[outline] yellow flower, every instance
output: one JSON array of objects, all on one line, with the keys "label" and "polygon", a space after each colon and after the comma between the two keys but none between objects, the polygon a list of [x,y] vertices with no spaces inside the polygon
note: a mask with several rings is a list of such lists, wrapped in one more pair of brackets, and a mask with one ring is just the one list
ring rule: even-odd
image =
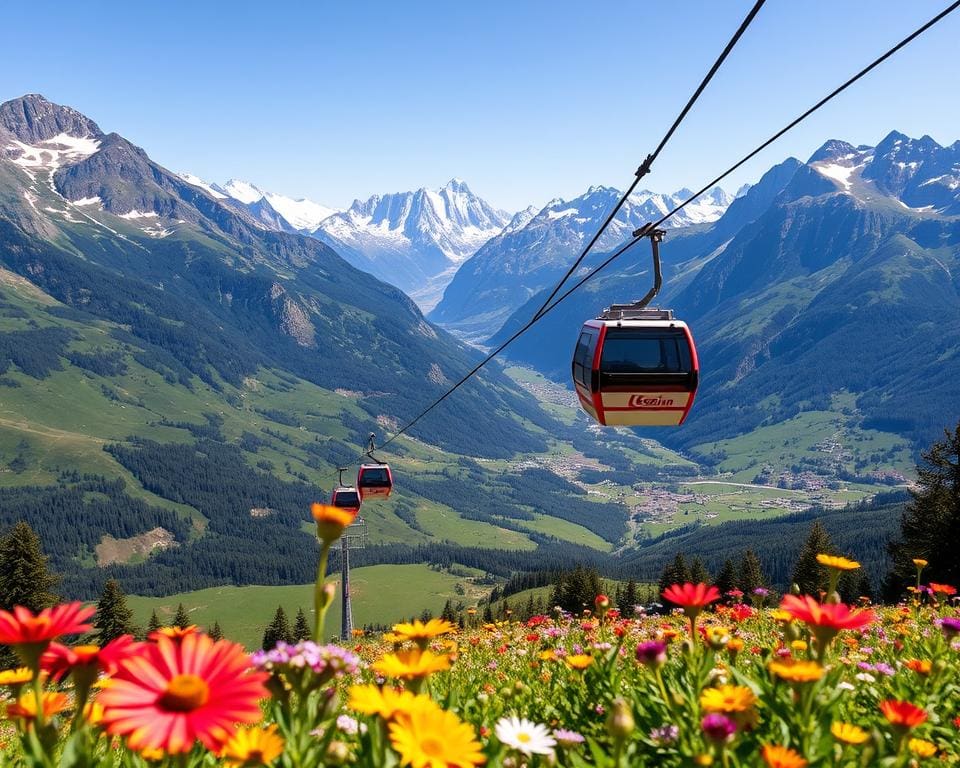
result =
[{"label": "yellow flower", "polygon": [[162,748],[147,747],[139,752],[140,756],[145,760],[153,762],[159,762],[166,759],[166,754]]},{"label": "yellow flower", "polygon": [[419,643],[456,631],[456,626],[447,620],[441,619],[431,619],[425,623],[419,620],[409,623],[401,623],[393,626],[393,636]]},{"label": "yellow flower", "polygon": [[739,712],[745,712],[751,709],[758,700],[750,689],[744,686],[737,686],[728,684],[713,688],[708,688],[701,693],[700,703],[702,708],[710,712],[722,712],[726,713]]},{"label": "yellow flower", "polygon": [[908,747],[910,751],[919,757],[931,757],[935,755],[937,751],[937,748],[935,744],[926,740],[915,738],[911,738],[908,743]]},{"label": "yellow flower", "polygon": [[420,651],[419,647],[386,655],[372,665],[373,670],[385,676],[408,679],[424,677],[435,672],[448,670],[451,665],[450,657],[446,655],[438,655],[429,650]]},{"label": "yellow flower", "polygon": [[783,680],[793,683],[806,683],[818,681],[824,675],[824,668],[812,661],[792,661],[774,661],[769,664],[768,668],[771,674]]},{"label": "yellow flower", "polygon": [[694,759],[694,764],[698,766],[709,766],[713,764],[713,756],[707,753],[703,753],[695,756]]},{"label": "yellow flower", "polygon": [[88,701],[84,706],[83,711],[83,715],[86,721],[92,725],[99,725],[103,718],[104,710],[101,704],[96,701]]},{"label": "yellow flower", "polygon": [[374,685],[352,685],[348,691],[348,707],[363,714],[379,716],[385,720],[392,720],[398,712],[407,711],[415,698],[414,694],[409,691],[396,691],[391,688],[380,688]]},{"label": "yellow flower", "polygon": [[761,753],[764,761],[768,768],[804,768],[808,765],[808,761],[799,754],[793,750],[783,746],[767,744],[763,746]]},{"label": "yellow flower", "polygon": [[782,622],[790,622],[793,620],[793,616],[788,611],[778,608],[770,611],[770,615],[775,621]]},{"label": "yellow flower", "polygon": [[807,642],[800,640],[795,640],[791,642],[791,649],[796,652],[801,653],[805,652],[807,650],[808,646]]},{"label": "yellow flower", "polygon": [[541,651],[538,655],[538,659],[545,661],[552,661],[557,659],[557,655],[553,649],[548,649]]},{"label": "yellow flower", "polygon": [[592,664],[593,660],[591,656],[584,654],[575,654],[564,658],[565,663],[571,668],[577,670],[584,670]]},{"label": "yellow flower", "polygon": [[311,513],[317,525],[317,537],[328,544],[339,539],[346,527],[354,522],[357,515],[356,511],[330,505],[315,503],[311,505]]},{"label": "yellow flower", "polygon": [[226,765],[247,768],[269,765],[282,754],[284,746],[284,740],[277,732],[277,727],[274,723],[266,727],[252,727],[237,730],[226,743],[222,749],[220,755],[225,761]]},{"label": "yellow flower", "polygon": [[706,631],[706,636],[707,642],[714,650],[718,650],[722,648],[729,642],[730,634],[728,628],[717,626],[709,626]]},{"label": "yellow flower", "polygon": [[[37,717],[38,710],[37,699],[33,691],[29,691],[13,702],[7,704],[7,717],[11,719],[16,718],[32,721]],[[45,720],[69,708],[70,704],[68,696],[64,693],[44,691],[41,695],[41,700],[42,713]]]},{"label": "yellow flower", "polygon": [[22,685],[33,680],[33,672],[27,667],[21,667],[19,668],[0,671],[0,685],[9,685],[13,686]]},{"label": "yellow flower", "polygon": [[816,558],[821,565],[841,571],[848,571],[857,569],[861,567],[860,563],[841,556],[835,556],[827,554],[818,554]]},{"label": "yellow flower", "polygon": [[912,561],[916,567],[921,569],[926,567],[929,563],[926,559],[918,558],[914,558]]},{"label": "yellow flower", "polygon": [[420,696],[410,709],[389,725],[390,743],[400,756],[401,765],[417,768],[471,768],[482,764],[486,761],[472,727],[460,721],[455,714],[441,709],[427,697]]},{"label": "yellow flower", "polygon": [[843,743],[853,745],[858,745],[864,743],[869,738],[869,734],[864,730],[855,725],[836,721],[831,726],[831,733],[835,739]]},{"label": "yellow flower", "polygon": [[744,641],[740,638],[733,638],[729,640],[726,646],[728,652],[732,654],[736,654],[743,650],[744,646]]}]

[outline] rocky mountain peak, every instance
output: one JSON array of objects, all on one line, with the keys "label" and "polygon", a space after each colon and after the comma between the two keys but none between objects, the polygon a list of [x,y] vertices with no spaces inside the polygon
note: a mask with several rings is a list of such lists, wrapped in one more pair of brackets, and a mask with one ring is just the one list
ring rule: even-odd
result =
[{"label": "rocky mountain peak", "polygon": [[24,144],[33,144],[48,141],[62,134],[78,138],[102,138],[104,134],[96,123],[72,108],[52,103],[40,94],[30,94],[0,104],[0,126]]},{"label": "rocky mountain peak", "polygon": [[808,163],[821,162],[827,160],[836,160],[845,158],[850,155],[857,154],[858,150],[851,144],[845,141],[831,139],[826,142],[809,158]]}]

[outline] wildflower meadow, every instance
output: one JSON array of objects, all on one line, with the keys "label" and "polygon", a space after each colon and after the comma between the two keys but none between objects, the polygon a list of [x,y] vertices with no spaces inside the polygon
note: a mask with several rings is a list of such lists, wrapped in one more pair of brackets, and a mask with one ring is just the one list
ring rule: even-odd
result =
[{"label": "wildflower meadow", "polygon": [[[819,556],[832,575],[830,589],[821,599],[793,594],[768,607],[766,592],[721,595],[715,586],[688,583],[669,586],[662,595],[675,609],[663,615],[621,615],[602,594],[584,615],[539,615],[522,622],[470,623],[464,629],[442,619],[398,624],[381,637],[358,634],[350,648],[313,640],[252,653],[226,639],[215,640],[194,627],[159,629],[141,643],[125,635],[101,646],[61,643],[90,631],[93,609],[74,602],[35,612],[22,608],[0,612],[0,642],[15,649],[22,666],[0,673],[5,714],[0,751],[4,764],[34,768],[240,766],[330,766],[440,768],[548,766],[899,766],[960,764],[960,619],[954,586],[923,582],[924,560],[917,560],[912,601],[893,607],[842,604],[835,590],[840,574],[859,565],[841,556]],[[350,520],[339,511],[314,506],[323,559]],[[318,632],[332,597],[321,566],[315,593]]]}]

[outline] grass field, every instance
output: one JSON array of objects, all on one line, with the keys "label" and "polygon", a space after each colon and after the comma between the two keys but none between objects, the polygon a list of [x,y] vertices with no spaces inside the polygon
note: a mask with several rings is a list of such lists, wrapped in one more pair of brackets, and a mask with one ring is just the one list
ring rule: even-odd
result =
[{"label": "grass field", "polygon": [[[259,647],[265,629],[272,619],[278,605],[282,605],[292,625],[298,609],[302,607],[312,625],[313,619],[312,604],[313,584],[286,586],[229,586],[207,589],[160,598],[133,596],[128,598],[136,622],[144,627],[154,609],[162,623],[171,622],[180,602],[186,608],[192,621],[202,627],[209,627],[217,620],[226,635],[252,649]],[[447,599],[470,606],[489,591],[489,587],[478,587],[467,577],[430,569],[427,565],[378,565],[351,570],[354,625],[391,623],[419,615],[425,608],[438,615]],[[338,634],[340,629],[340,596],[339,580],[337,597],[327,616],[327,636]],[[458,594],[458,584],[465,594]]]},{"label": "grass field", "polygon": [[914,459],[909,444],[897,435],[860,428],[858,419],[852,414],[853,397],[842,394],[834,396],[834,410],[804,412],[782,423],[761,427],[747,434],[726,440],[698,445],[696,450],[704,456],[719,451],[726,455],[717,468],[730,481],[749,483],[766,465],[775,474],[794,466],[815,463],[827,469],[842,469],[859,474],[888,469],[897,470],[909,478],[914,472]]}]

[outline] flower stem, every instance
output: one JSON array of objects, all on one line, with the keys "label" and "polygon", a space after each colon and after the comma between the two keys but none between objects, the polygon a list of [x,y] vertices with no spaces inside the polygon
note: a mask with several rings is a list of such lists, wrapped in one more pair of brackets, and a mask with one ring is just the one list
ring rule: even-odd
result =
[{"label": "flower stem", "polygon": [[331,542],[324,540],[321,544],[321,549],[314,591],[315,627],[313,638],[315,642],[321,642],[324,629],[325,615],[330,603],[328,596],[324,589],[324,585]]}]

